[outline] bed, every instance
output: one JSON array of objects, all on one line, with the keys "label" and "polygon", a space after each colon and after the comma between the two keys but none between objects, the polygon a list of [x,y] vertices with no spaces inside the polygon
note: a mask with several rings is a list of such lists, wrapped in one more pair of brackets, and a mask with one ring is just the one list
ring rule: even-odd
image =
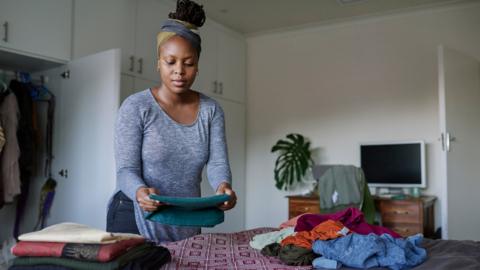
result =
[{"label": "bed", "polygon": [[[311,266],[300,267],[296,266],[288,266],[284,264],[277,258],[264,256],[257,250],[253,249],[249,246],[249,242],[254,235],[269,232],[275,230],[274,228],[258,228],[229,234],[221,233],[210,233],[202,234],[180,241],[168,243],[164,245],[170,250],[172,257],[172,261],[160,268],[163,270],[182,269],[186,270],[201,269],[216,270],[233,269],[243,270],[252,269],[271,270],[312,269]],[[422,264],[412,269],[419,270],[433,269],[438,270],[450,270],[454,269],[467,270],[480,269],[480,242],[470,241],[438,240],[425,239],[423,245],[427,249],[428,259]],[[342,267],[346,270],[355,268]],[[384,268],[370,268],[373,269],[386,269]]]}]

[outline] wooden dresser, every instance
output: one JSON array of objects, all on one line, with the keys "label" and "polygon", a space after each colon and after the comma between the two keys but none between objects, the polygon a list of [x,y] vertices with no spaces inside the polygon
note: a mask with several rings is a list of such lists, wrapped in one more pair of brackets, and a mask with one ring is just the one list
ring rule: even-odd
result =
[{"label": "wooden dresser", "polygon": [[425,237],[432,237],[434,233],[434,203],[437,197],[433,196],[423,196],[419,198],[410,198],[399,200],[387,199],[389,198],[374,197],[376,208],[380,213],[381,217],[382,225],[395,231],[405,237],[419,233],[423,233]]},{"label": "wooden dresser", "polygon": [[[374,197],[375,205],[381,217],[382,225],[395,231],[405,237],[419,233],[423,233],[427,237],[432,237],[434,233],[434,203],[437,197],[431,196],[423,196],[420,198],[410,198],[402,200],[394,200],[386,198]],[[319,197],[299,196],[288,196],[289,212],[289,219],[304,213],[320,213],[319,201]]]}]

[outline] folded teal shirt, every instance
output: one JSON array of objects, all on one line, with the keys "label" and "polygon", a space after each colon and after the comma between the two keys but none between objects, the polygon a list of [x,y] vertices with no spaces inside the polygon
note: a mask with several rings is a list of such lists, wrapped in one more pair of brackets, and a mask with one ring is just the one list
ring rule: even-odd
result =
[{"label": "folded teal shirt", "polygon": [[160,207],[157,211],[149,213],[144,217],[148,220],[164,224],[178,226],[211,227],[221,223],[224,221],[224,212],[218,208],[218,205],[230,199],[230,196],[225,194],[208,197],[176,197],[162,196],[151,194],[150,198],[161,202],[167,204],[167,205]]}]

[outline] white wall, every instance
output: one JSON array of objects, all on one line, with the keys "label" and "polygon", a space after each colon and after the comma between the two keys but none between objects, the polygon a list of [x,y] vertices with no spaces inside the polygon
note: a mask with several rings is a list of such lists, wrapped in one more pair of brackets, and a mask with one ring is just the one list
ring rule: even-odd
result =
[{"label": "white wall", "polygon": [[274,187],[273,169],[276,156],[270,153],[271,146],[279,139],[292,132],[300,133],[308,137],[316,150],[316,162],[324,164],[359,164],[359,154],[358,143],[364,141],[422,139],[427,142],[427,165],[428,187],[424,193],[440,196],[435,209],[436,227],[440,226],[445,183],[440,177],[439,164],[440,145],[439,140],[436,48],[441,43],[480,59],[480,7],[478,3],[367,19],[339,24],[248,37],[247,64],[247,162],[246,170],[247,188],[246,227],[277,226],[287,218],[288,205],[284,194]]}]

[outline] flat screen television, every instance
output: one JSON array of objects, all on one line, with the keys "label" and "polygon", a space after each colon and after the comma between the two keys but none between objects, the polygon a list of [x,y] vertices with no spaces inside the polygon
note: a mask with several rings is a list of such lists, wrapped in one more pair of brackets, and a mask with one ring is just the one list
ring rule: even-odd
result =
[{"label": "flat screen television", "polygon": [[404,141],[400,142],[376,143],[364,143],[360,144],[360,162],[369,186],[374,187],[393,187],[391,188],[414,187],[425,188],[427,180],[426,178],[425,157],[425,143],[422,141]]}]

